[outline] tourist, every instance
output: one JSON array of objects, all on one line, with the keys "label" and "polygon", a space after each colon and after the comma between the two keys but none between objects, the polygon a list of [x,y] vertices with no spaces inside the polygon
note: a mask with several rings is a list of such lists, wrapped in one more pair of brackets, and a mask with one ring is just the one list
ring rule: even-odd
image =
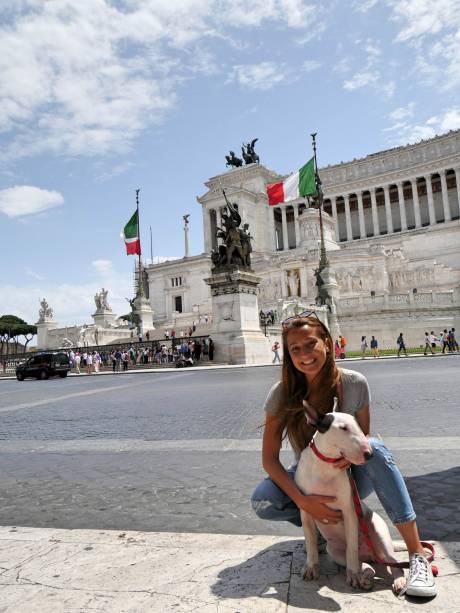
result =
[{"label": "tourist", "polygon": [[379,358],[379,354],[378,341],[376,340],[374,336],[371,337],[370,347],[374,358]]},{"label": "tourist", "polygon": [[339,335],[339,341],[341,348],[341,356],[340,354],[341,359],[345,359],[346,355],[346,350],[347,340],[343,335]]},{"label": "tourist", "polygon": [[433,331],[431,331],[429,337],[430,344],[433,351],[432,352],[433,354],[436,353],[437,342],[438,340]]},{"label": "tourist", "polygon": [[86,356],[86,371],[88,375],[91,375],[92,374],[93,366],[93,355],[89,352]]},{"label": "tourist", "polygon": [[213,361],[214,355],[214,343],[212,339],[210,337],[208,340],[208,350],[209,360],[212,361]]},{"label": "tourist", "polygon": [[99,373],[100,371],[100,367],[101,359],[99,353],[96,351],[94,351],[93,354],[94,371],[95,373]]},{"label": "tourist", "polygon": [[281,363],[279,353],[280,343],[277,341],[275,341],[272,346],[272,349],[271,349],[274,354],[273,361],[272,359],[272,364],[275,364],[276,362],[279,364]]},{"label": "tourist", "polygon": [[337,360],[341,358],[341,355],[342,351],[340,343],[338,339],[336,339],[334,344],[334,348],[335,358]]},{"label": "tourist", "polygon": [[455,329],[454,327],[449,331],[448,335],[448,339],[449,351],[458,353],[459,347],[457,342],[456,340]]},{"label": "tourist", "polygon": [[110,355],[110,357],[112,364],[112,369],[114,373],[116,370],[117,365],[116,352],[114,351],[112,351]]},{"label": "tourist", "polygon": [[115,352],[115,362],[116,362],[114,370],[119,371],[121,370],[122,357],[122,353],[119,347],[117,349]]},{"label": "tourist", "polygon": [[441,342],[442,354],[445,354],[445,350],[449,348],[448,339],[448,334],[447,329],[444,329],[442,333],[440,334],[439,339],[440,344]]},{"label": "tourist", "polygon": [[405,344],[403,337],[403,333],[401,331],[400,334],[398,337],[396,342],[398,346],[398,350],[397,355],[399,358],[400,356],[401,351],[404,351],[405,355],[406,358],[407,356],[407,352]]},{"label": "tourist", "polygon": [[429,350],[431,354],[434,354],[433,348],[432,348],[430,336],[427,331],[426,333],[425,331],[424,344],[424,355],[427,356],[427,350]]},{"label": "tourist", "polygon": [[209,354],[208,349],[208,343],[206,339],[204,339],[203,342],[202,352],[204,361],[205,360],[208,359]]},{"label": "tourist", "polygon": [[194,359],[197,361],[201,360],[202,346],[200,342],[198,338],[195,342],[194,353]]},{"label": "tourist", "polygon": [[[299,490],[293,479],[296,471],[296,463],[285,469],[279,458],[283,441],[287,435],[297,459],[309,443],[316,430],[305,421],[303,401],[307,401],[320,415],[329,414],[337,404],[340,411],[354,415],[365,436],[370,434],[370,394],[367,379],[359,372],[337,368],[333,358],[333,343],[329,331],[317,317],[309,313],[306,317],[292,317],[284,322],[282,332],[283,351],[284,355],[281,380],[270,389],[264,407],[266,414],[262,456],[264,470],[270,475],[256,487],[251,499],[253,509],[260,518],[268,520],[285,521],[301,527],[300,508],[319,522],[337,524],[342,518],[341,512],[333,509],[333,496],[307,495]],[[435,596],[436,590],[431,569],[420,541],[412,503],[403,479],[390,453],[380,439],[371,437],[369,441],[374,455],[363,465],[351,465],[344,457],[337,462],[337,470],[350,470],[356,481],[361,498],[366,498],[373,490],[404,540],[410,556],[410,569],[406,589],[407,595]]]},{"label": "tourist", "polygon": [[123,350],[121,359],[122,361],[123,371],[128,371],[129,361],[129,355],[128,351],[124,350]]},{"label": "tourist", "polygon": [[367,343],[366,336],[362,336],[361,339],[361,346],[360,344],[361,350],[361,355],[362,359],[365,359],[365,356],[368,345]]},{"label": "tourist", "polygon": [[85,350],[82,355],[81,362],[83,367],[86,368],[87,364],[87,353]]},{"label": "tourist", "polygon": [[78,350],[77,351],[75,354],[74,361],[75,370],[76,374],[81,374],[80,370],[81,356]]}]

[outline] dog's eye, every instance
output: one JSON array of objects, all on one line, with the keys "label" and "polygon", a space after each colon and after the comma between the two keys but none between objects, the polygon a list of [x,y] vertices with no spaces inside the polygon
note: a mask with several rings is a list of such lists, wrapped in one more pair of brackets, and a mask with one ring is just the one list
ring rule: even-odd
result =
[{"label": "dog's eye", "polygon": [[345,425],[341,425],[340,428],[341,429],[345,431],[348,431],[348,427]]}]

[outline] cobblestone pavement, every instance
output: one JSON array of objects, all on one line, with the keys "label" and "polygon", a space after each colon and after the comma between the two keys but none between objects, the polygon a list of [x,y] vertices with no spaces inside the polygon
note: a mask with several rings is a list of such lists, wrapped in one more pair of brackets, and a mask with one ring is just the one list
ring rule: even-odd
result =
[{"label": "cobblestone pavement", "polygon": [[[261,407],[269,386],[281,375],[278,367],[145,374],[114,377],[86,377],[38,382],[3,381],[0,385],[0,494],[2,501],[0,524],[44,527],[250,534],[299,535],[294,527],[259,521],[251,512],[248,501],[252,489],[264,475],[260,463]],[[459,359],[457,355],[413,360],[360,361],[345,365],[367,374],[372,390],[373,433],[379,433],[391,448],[405,476],[414,501],[423,537],[446,541],[459,541],[457,513],[460,482],[460,424],[456,405]],[[370,498],[371,507],[380,510],[375,496]]]}]

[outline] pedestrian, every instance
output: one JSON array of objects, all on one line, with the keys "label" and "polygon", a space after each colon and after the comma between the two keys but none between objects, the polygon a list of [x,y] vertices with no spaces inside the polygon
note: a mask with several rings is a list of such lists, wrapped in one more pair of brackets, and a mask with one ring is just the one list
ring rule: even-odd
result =
[{"label": "pedestrian", "polygon": [[[308,312],[307,317],[299,316],[290,318],[282,324],[283,362],[281,380],[271,387],[264,405],[266,414],[262,453],[264,470],[269,474],[255,489],[251,498],[252,507],[259,517],[267,520],[286,521],[301,527],[301,510],[305,511],[318,522],[336,524],[342,520],[341,512],[333,509],[335,499],[329,496],[309,495],[299,490],[294,481],[296,463],[286,470],[280,460],[283,439],[287,437],[294,451],[297,461],[315,433],[315,429],[307,424],[304,416],[306,403],[322,416],[332,412],[336,405],[339,411],[353,415],[366,436],[370,435],[370,395],[368,383],[364,375],[356,371],[337,368],[333,358],[333,342],[328,330],[317,317]],[[405,591],[408,596],[435,596],[436,589],[430,565],[420,540],[411,499],[401,474],[393,458],[381,439],[369,437],[373,455],[365,464],[351,465],[346,458],[338,458],[336,470],[350,470],[355,479],[361,498],[366,498],[372,491],[376,493],[383,507],[404,540],[410,556],[410,568]]]},{"label": "pedestrian", "polygon": [[341,348],[341,353],[340,357],[341,359],[345,359],[346,355],[346,352],[347,340],[343,335],[339,335],[339,340]]},{"label": "pedestrian", "polygon": [[452,329],[449,331],[448,336],[449,347],[452,353],[453,352],[458,353],[459,349],[458,343],[456,340],[456,336],[455,329],[453,326]]},{"label": "pedestrian", "polygon": [[208,346],[206,339],[204,339],[203,342],[202,352],[203,356],[203,360],[204,360],[208,359],[209,355]]},{"label": "pedestrian", "polygon": [[110,358],[112,362],[112,371],[115,372],[116,372],[117,362],[116,356],[116,352],[114,351],[112,351],[110,357]]},{"label": "pedestrian", "polygon": [[377,338],[376,340],[374,336],[371,337],[370,347],[374,358],[379,358],[379,351]]},{"label": "pedestrian", "polygon": [[128,371],[129,361],[129,355],[128,351],[124,350],[123,349],[122,356],[122,361],[123,371]]},{"label": "pedestrian", "polygon": [[445,350],[449,348],[448,339],[448,333],[447,329],[444,329],[442,333],[440,335],[439,340],[441,344],[442,348],[442,353],[445,354]]},{"label": "pedestrian", "polygon": [[335,358],[336,360],[340,359],[342,350],[341,351],[341,346],[339,341],[340,340],[336,339],[334,344],[334,348]]},{"label": "pedestrian", "polygon": [[432,353],[435,354],[436,352],[437,342],[438,340],[433,331],[431,331],[429,336],[430,346],[431,344]]},{"label": "pedestrian", "polygon": [[428,333],[429,332],[425,332],[424,343],[424,355],[427,356],[427,351],[428,349],[432,355],[434,353],[433,349],[431,345],[431,341],[430,336]]},{"label": "pedestrian", "polygon": [[202,346],[198,338],[195,342],[195,348],[194,350],[195,360],[198,361],[201,359],[202,350]]},{"label": "pedestrian", "polygon": [[272,364],[275,364],[276,362],[279,364],[281,363],[279,353],[280,343],[277,341],[275,341],[272,346],[272,349],[271,349],[274,354],[273,361],[272,359]]},{"label": "pedestrian", "polygon": [[100,372],[100,368],[101,358],[98,352],[96,351],[94,351],[93,355],[94,371],[95,373],[99,373]]},{"label": "pedestrian", "polygon": [[75,371],[77,374],[81,374],[80,370],[81,356],[78,350],[75,354],[74,361],[75,367]]},{"label": "pedestrian", "polygon": [[405,355],[406,358],[407,356],[407,352],[402,332],[400,332],[396,342],[398,346],[398,350],[397,355],[399,358],[400,356],[401,351],[404,351]]},{"label": "pedestrian", "polygon": [[214,343],[212,339],[210,337],[208,340],[208,350],[209,360],[212,361],[213,361],[214,355]]},{"label": "pedestrian", "polygon": [[121,369],[122,357],[122,353],[119,347],[116,351],[115,354],[115,362],[116,360],[115,369],[116,371],[120,371]]},{"label": "pedestrian", "polygon": [[368,345],[367,343],[366,336],[362,336],[361,339],[361,346],[360,344],[361,350],[361,355],[362,359],[365,359],[365,356]]},{"label": "pedestrian", "polygon": [[88,375],[90,375],[92,374],[93,366],[93,355],[89,352],[86,357],[86,370]]}]

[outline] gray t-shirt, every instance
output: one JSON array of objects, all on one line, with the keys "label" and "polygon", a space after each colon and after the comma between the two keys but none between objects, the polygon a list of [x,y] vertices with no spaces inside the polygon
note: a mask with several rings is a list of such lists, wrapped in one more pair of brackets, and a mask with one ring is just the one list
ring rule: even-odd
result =
[{"label": "gray t-shirt", "polygon": [[[366,377],[362,374],[356,371],[341,368],[343,392],[342,403],[339,410],[345,413],[353,415],[360,409],[370,405],[370,389]],[[271,414],[275,413],[277,407],[280,400],[282,382],[277,382],[270,390],[264,404],[264,410]]]}]

